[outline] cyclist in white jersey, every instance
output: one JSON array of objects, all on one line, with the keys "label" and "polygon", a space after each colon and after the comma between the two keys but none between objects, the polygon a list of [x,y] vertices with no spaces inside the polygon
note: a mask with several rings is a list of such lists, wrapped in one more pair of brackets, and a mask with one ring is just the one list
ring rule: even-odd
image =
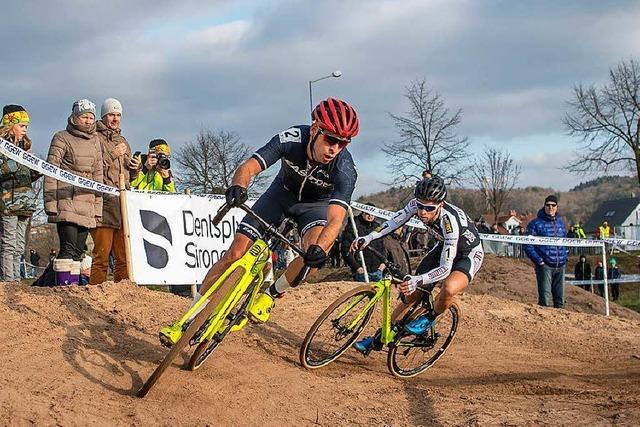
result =
[{"label": "cyclist in white jersey", "polygon": [[[377,230],[352,242],[352,250],[363,249],[373,240],[383,237],[403,225],[415,215],[424,223],[428,232],[437,242],[420,263],[414,276],[406,276],[399,290],[405,297],[404,301],[396,307],[392,316],[393,321],[403,316],[411,306],[421,298],[422,292],[416,292],[417,287],[441,282],[441,289],[435,301],[433,310],[418,317],[405,326],[405,330],[411,334],[420,335],[426,332],[434,323],[438,315],[443,313],[453,304],[455,296],[464,290],[474,278],[482,263],[484,255],[479,236],[474,224],[461,209],[445,201],[447,193],[444,182],[438,175],[419,181],[415,189],[415,198],[388,220]],[[366,355],[372,350],[382,348],[378,333],[355,343],[354,348]]]}]

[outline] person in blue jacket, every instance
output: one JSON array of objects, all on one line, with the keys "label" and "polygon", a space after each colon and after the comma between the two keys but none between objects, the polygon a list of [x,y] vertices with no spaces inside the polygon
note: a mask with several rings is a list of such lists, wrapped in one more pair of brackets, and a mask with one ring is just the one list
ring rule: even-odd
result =
[{"label": "person in blue jacket", "polygon": [[[564,308],[564,281],[565,267],[568,257],[568,249],[564,246],[534,245],[524,245],[525,252],[529,259],[534,263],[538,289],[538,304],[542,306],[549,306],[549,294],[552,294],[554,308]],[[567,237],[566,228],[562,219],[558,214],[558,198],[554,195],[549,195],[545,200],[543,208],[538,211],[537,217],[529,223],[527,230],[529,235],[548,237]]]}]

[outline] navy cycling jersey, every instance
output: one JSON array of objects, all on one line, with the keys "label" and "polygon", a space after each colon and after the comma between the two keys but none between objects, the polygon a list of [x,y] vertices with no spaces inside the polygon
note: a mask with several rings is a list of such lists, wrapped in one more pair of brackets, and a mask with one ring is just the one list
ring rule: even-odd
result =
[{"label": "navy cycling jersey", "polygon": [[357,174],[352,157],[345,147],[329,164],[320,164],[309,160],[307,154],[307,147],[310,141],[310,125],[300,125],[292,127],[277,134],[265,145],[256,151],[252,156],[260,163],[263,171],[281,159],[282,161],[281,168],[272,185],[282,187],[295,194],[298,201],[305,202],[328,200],[330,204],[339,204],[345,208],[349,207],[357,178]]}]

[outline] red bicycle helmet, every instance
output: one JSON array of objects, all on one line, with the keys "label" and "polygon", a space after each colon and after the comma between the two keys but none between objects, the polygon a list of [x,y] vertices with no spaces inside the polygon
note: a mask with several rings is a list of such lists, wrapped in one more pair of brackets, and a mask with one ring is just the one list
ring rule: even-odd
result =
[{"label": "red bicycle helmet", "polygon": [[321,101],[312,112],[312,120],[322,129],[331,135],[339,139],[346,140],[350,140],[358,134],[359,130],[359,120],[355,111],[351,105],[344,101],[330,97],[325,100]]}]

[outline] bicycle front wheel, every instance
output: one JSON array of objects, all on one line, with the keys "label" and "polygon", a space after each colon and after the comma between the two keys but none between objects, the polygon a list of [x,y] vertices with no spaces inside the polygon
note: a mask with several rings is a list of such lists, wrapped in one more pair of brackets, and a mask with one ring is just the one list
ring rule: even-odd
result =
[{"label": "bicycle front wheel", "polygon": [[211,339],[206,339],[198,344],[194,352],[189,361],[187,366],[189,370],[194,371],[199,368],[219,345],[233,327],[241,322],[246,322],[247,311],[249,303],[252,301],[252,296],[255,285],[249,288],[235,305],[235,307],[230,307],[230,310],[223,320],[223,324]]},{"label": "bicycle front wheel", "polygon": [[179,355],[191,339],[208,320],[209,316],[212,315],[215,308],[223,298],[231,287],[231,285],[235,286],[242,277],[244,273],[244,268],[237,268],[225,281],[211,297],[207,306],[194,318],[189,326],[178,341],[172,346],[169,352],[136,394],[139,397],[145,397],[150,390],[156,383],[175,358]]},{"label": "bicycle front wheel", "polygon": [[443,355],[454,339],[458,327],[461,314],[459,307],[455,302],[447,311],[437,317],[435,327],[421,336],[408,335],[400,331],[396,341],[389,349],[387,363],[389,369],[394,376],[405,378],[416,376],[431,367]]},{"label": "bicycle front wheel", "polygon": [[355,288],[341,296],[322,313],[309,330],[303,342],[300,353],[300,361],[305,368],[312,369],[319,368],[328,364],[335,360],[347,350],[360,335],[370,320],[374,310],[375,304],[370,307],[366,312],[362,312],[375,295],[375,291],[370,286],[366,285]]}]

